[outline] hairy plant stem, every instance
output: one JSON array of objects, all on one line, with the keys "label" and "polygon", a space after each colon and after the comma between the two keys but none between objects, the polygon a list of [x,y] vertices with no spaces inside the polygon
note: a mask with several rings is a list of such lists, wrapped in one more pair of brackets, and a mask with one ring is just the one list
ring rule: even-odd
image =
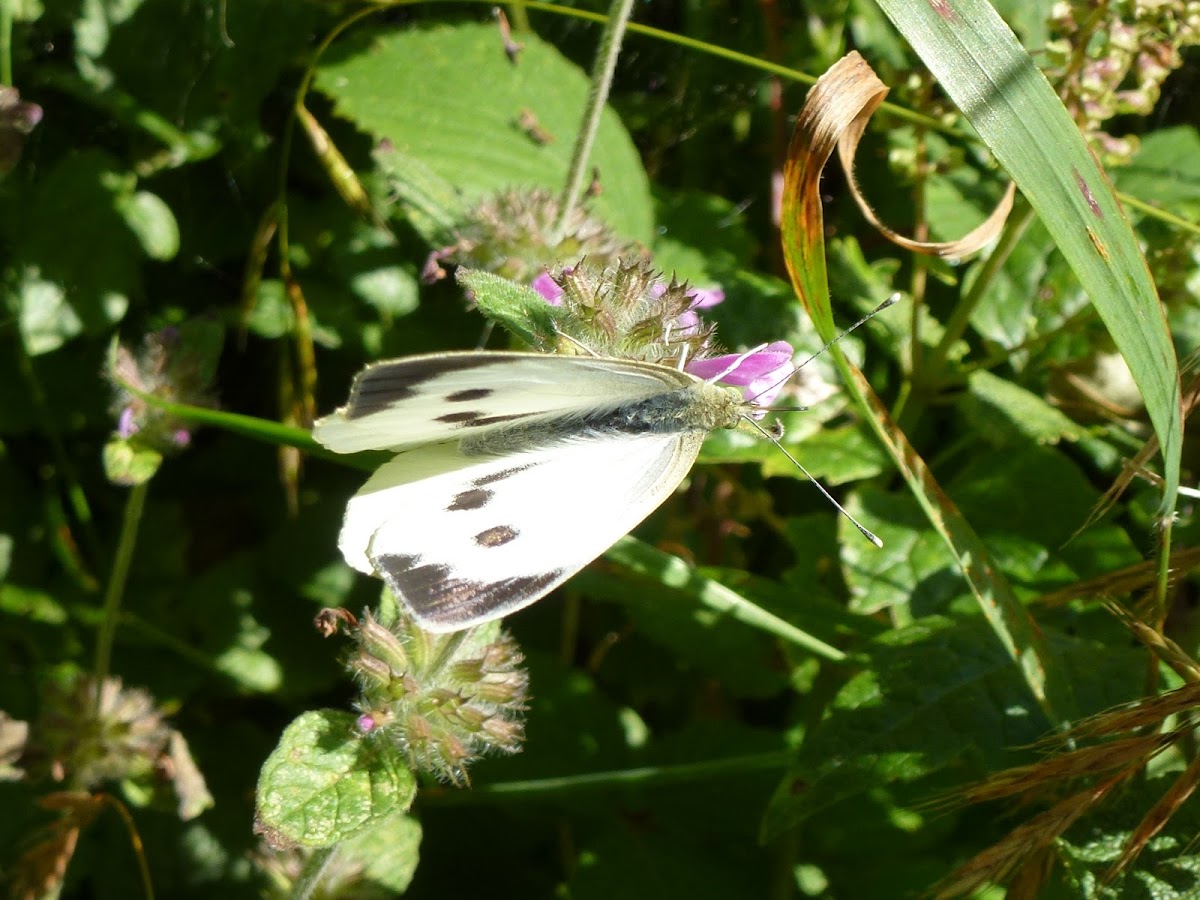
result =
[{"label": "hairy plant stem", "polygon": [[317,849],[306,859],[302,872],[293,886],[291,896],[292,900],[308,900],[319,885],[325,872],[337,853],[338,845]]},{"label": "hairy plant stem", "polygon": [[560,207],[551,242],[555,245],[562,240],[566,224],[582,193],[585,171],[609,92],[624,33],[631,14],[633,0],[613,0],[592,73],[590,91],[576,140],[566,182],[560,200]]},{"label": "hairy plant stem", "polygon": [[94,710],[98,712],[102,686],[110,671],[112,647],[120,614],[120,605],[135,547],[149,481],[135,485],[131,490],[126,502],[119,542],[105,594],[102,618],[97,639],[93,673],[94,681]]}]

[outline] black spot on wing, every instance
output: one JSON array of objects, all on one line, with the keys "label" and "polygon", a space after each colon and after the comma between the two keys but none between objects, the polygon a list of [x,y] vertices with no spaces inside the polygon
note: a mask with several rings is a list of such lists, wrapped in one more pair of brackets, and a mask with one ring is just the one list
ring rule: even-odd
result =
[{"label": "black spot on wing", "polygon": [[356,378],[352,388],[350,400],[345,409],[346,418],[353,419],[381,411],[395,402],[413,397],[426,382],[450,372],[465,371],[494,363],[495,359],[486,355],[472,354],[418,357],[377,364],[364,371]]},{"label": "black spot on wing", "polygon": [[482,582],[453,577],[451,567],[446,564],[423,562],[419,556],[397,554],[377,556],[373,561],[378,572],[382,575],[399,599],[419,621],[447,630],[473,622],[495,618],[536,601],[562,579],[562,570],[554,570],[536,575],[514,577],[492,582]]},{"label": "black spot on wing", "polygon": [[471,402],[488,397],[494,392],[489,388],[479,388],[477,389],[469,389],[456,392],[450,394],[445,398],[446,402],[452,403]]},{"label": "black spot on wing", "polygon": [[535,464],[531,464],[515,467],[478,478],[471,482],[473,486],[479,488],[483,488],[497,483],[528,470]]},{"label": "black spot on wing", "polygon": [[447,507],[447,511],[454,511],[475,510],[484,507],[493,497],[493,491],[476,488],[458,492]]},{"label": "black spot on wing", "polygon": [[495,526],[475,535],[474,540],[477,545],[488,548],[503,546],[519,536],[519,532],[510,526]]}]

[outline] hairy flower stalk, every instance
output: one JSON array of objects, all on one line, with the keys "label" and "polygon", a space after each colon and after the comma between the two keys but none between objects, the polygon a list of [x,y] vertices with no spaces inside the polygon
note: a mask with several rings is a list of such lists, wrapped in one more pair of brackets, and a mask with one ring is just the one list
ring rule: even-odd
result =
[{"label": "hairy flower stalk", "polygon": [[489,752],[516,753],[523,742],[523,714],[526,707],[528,675],[520,666],[523,658],[511,636],[497,628],[487,626],[452,635],[436,635],[423,631],[404,618],[387,628],[368,613],[349,628],[357,644],[346,665],[360,687],[358,728],[366,735],[391,740],[405,754],[411,767],[459,787],[469,783],[467,766]]}]

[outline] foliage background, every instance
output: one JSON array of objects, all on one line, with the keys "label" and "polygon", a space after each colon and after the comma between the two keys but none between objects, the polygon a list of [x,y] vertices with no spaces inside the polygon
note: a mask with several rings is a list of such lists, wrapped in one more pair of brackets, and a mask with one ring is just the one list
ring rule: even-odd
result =
[{"label": "foliage background", "polygon": [[[388,218],[386,227],[346,206],[291,113],[319,40],[358,7],[326,3],[12,0],[11,81],[45,112],[0,187],[5,309],[0,367],[0,710],[36,724],[53,686],[89,670],[131,489],[106,480],[102,454],[119,422],[105,368],[115,336],[136,350],[146,334],[196,321],[224,328],[213,391],[222,409],[302,426],[309,377],[321,412],[342,402],[351,375],[369,359],[475,345],[483,326],[450,280],[423,287],[418,276],[446,215],[488,191],[531,182],[557,188],[565,170],[599,27],[579,19],[534,11],[519,65],[509,64],[484,4],[411,4],[365,15],[319,58],[306,104]],[[802,461],[886,542],[875,552],[767,448],[717,435],[684,492],[637,531],[639,538],[509,623],[528,659],[533,693],[523,753],[478,764],[469,793],[429,785],[418,797],[404,858],[363,890],[398,887],[419,856],[409,895],[485,889],[494,896],[904,896],[921,891],[1023,820],[1007,806],[931,810],[930,797],[1039,755],[1029,747],[1052,727],[972,601],[951,558],[846,399],[835,393],[786,423]],[[846,324],[899,288],[907,300],[845,343],[1052,644],[1082,714],[1179,684],[1095,599],[1136,600],[1151,583],[1074,593],[1155,553],[1156,488],[1137,481],[1111,515],[1067,542],[1149,432],[1124,378],[1101,379],[1112,345],[1043,228],[1033,221],[999,271],[912,259],[866,228],[832,167],[823,184],[834,315]],[[377,600],[377,585],[351,575],[335,550],[341,510],[362,472],[229,430],[207,429],[166,460],[149,483],[119,617],[112,672],[153,695],[187,743],[216,803],[189,822],[143,782],[110,786],[132,809],[159,896],[257,896],[279,890],[253,833],[254,782],[285,726],[304,710],[347,707],[353,695],[338,665],[339,646],[310,625],[320,607],[360,609]],[[806,84],[667,40],[630,33],[596,154],[604,190],[593,206],[624,237],[649,244],[661,269],[727,292],[714,317],[731,347],[782,338],[815,349],[817,340],[786,281],[772,215],[772,182]],[[879,70],[901,108],[936,116],[948,109],[914,57],[871,2],[810,4],[655,3],[637,8],[635,20],[814,76],[854,46]],[[880,217],[902,230],[952,238],[984,216],[1002,188],[980,145],[887,112],[870,135],[858,176]],[[1118,189],[1194,222],[1200,174],[1191,64],[1181,67],[1150,114],[1116,119],[1110,131],[1141,136],[1140,150],[1110,173]],[[1180,749],[1160,757],[1137,787],[1089,814],[1063,844],[1046,896],[1081,896],[1188,755]],[[1197,347],[1195,231],[1141,212],[1134,216],[1182,358]],[[87,826],[66,872],[65,896],[131,896],[141,888],[126,826],[111,812]],[[1172,821],[1117,890],[1195,892],[1195,858],[1184,851],[1195,829],[1185,811]],[[8,870],[54,817],[34,804],[53,784],[33,777],[0,784],[0,838]],[[712,583],[849,655],[837,662],[704,604]],[[913,343],[933,345],[984,274],[990,279],[947,366],[914,370]],[[1049,3],[999,5],[1031,51],[1046,45]],[[1190,583],[1182,580],[1165,630],[1190,654],[1197,642]],[[703,579],[669,586],[665,560],[645,543],[698,563]],[[407,164],[399,179],[371,155],[385,137]],[[513,123],[524,107],[555,140],[540,145]],[[263,223],[286,205],[287,256]],[[1184,549],[1196,539],[1187,507],[1173,538]],[[811,369],[836,383],[825,357]]]}]

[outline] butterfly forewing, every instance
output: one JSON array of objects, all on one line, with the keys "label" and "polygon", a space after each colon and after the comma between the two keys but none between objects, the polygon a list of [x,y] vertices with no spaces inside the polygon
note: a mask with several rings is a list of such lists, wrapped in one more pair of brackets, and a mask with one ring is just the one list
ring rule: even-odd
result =
[{"label": "butterfly forewing", "polygon": [[[582,440],[481,461],[449,461],[445,445],[418,446],[384,465],[351,502],[340,544],[355,567],[369,566],[382,575],[402,603],[425,629],[450,632],[508,614],[532,603],[582,568],[645,518],[673,492],[693,464],[705,436],[700,431],[626,436],[617,441]],[[374,531],[367,542],[362,541],[364,531]]]},{"label": "butterfly forewing", "polygon": [[465,352],[418,356],[373,364],[356,377],[348,404],[314,424],[314,439],[336,453],[391,449],[449,440],[525,422],[535,422],[587,411],[599,405],[634,401],[696,383],[693,377],[673,369],[634,361],[502,352]]}]

